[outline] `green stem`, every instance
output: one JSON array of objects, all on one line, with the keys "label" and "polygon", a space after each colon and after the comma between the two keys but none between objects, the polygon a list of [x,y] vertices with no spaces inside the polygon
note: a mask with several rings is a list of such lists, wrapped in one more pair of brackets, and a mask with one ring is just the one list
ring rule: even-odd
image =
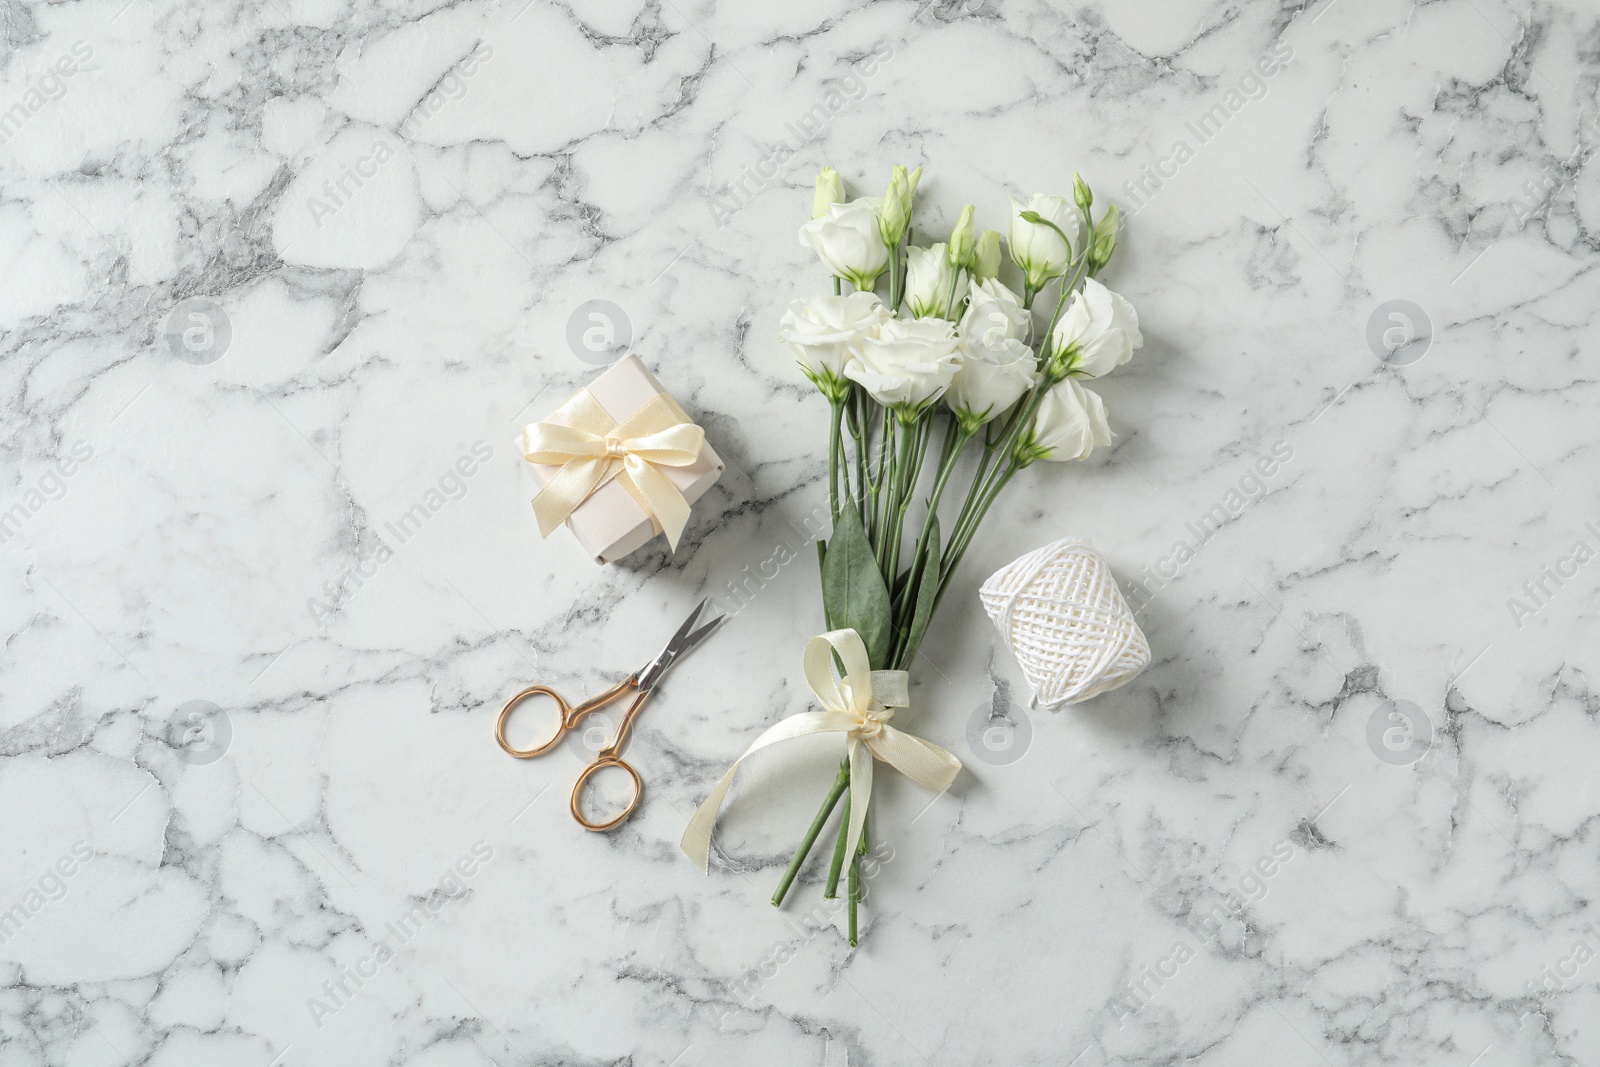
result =
[{"label": "green stem", "polygon": [[855,855],[850,857],[850,863],[848,887],[848,926],[849,940],[852,947],[857,946],[858,934],[858,906],[863,897],[859,866],[860,858],[866,855],[868,848],[868,820],[864,817],[861,837]]},{"label": "green stem", "polygon": [[[878,422],[878,448],[877,469],[867,480],[867,500],[866,513],[861,518],[862,530],[867,530],[867,541],[877,544],[878,516],[878,496],[883,490],[883,471],[886,463],[885,440],[889,412],[880,407]],[[867,427],[867,414],[871,410],[866,395],[866,390],[862,390],[861,412],[862,426]]]},{"label": "green stem", "polygon": [[[933,525],[942,496],[961,453],[977,431],[976,425],[969,429],[963,427],[959,419],[952,418],[945,436],[936,470],[935,479],[926,508],[924,523],[909,563],[912,568],[918,567],[924,559],[933,533]],[[908,581],[894,607],[895,618],[904,618],[910,606],[915,604],[922,583],[929,580],[938,581],[940,576],[936,574],[930,579],[926,573],[918,573],[915,583]],[[909,622],[904,626],[897,626],[890,659],[894,669],[906,669],[911,650],[907,646],[910,636]]]},{"label": "green stem", "polygon": [[901,263],[901,258],[904,240],[890,250],[889,274],[890,274],[888,307],[893,312],[897,311],[903,294],[905,271]]},{"label": "green stem", "polygon": [[858,945],[858,907],[860,899],[859,854],[851,857],[848,876],[848,939],[852,948]]},{"label": "green stem", "polygon": [[982,520],[988,509],[1000,492],[1020,468],[1014,464],[1010,464],[987,491],[981,504],[977,510],[974,518],[963,532],[959,543],[952,539],[949,558],[943,568],[939,586],[934,598],[933,611],[936,611],[948,588],[949,584]]},{"label": "green stem", "polygon": [[[935,611],[949,585],[950,578],[993,500],[1019,468],[1011,452],[1017,438],[1025,427],[1031,424],[1045,393],[1053,383],[1043,379],[1017,406],[998,439],[986,437],[984,458],[975,474],[965,502],[948,539],[939,587],[934,603]],[[991,469],[988,464],[996,458],[999,463]]]},{"label": "green stem", "polygon": [[[851,802],[848,792],[844,800],[844,805],[835,848],[823,895],[824,899],[836,899],[838,885],[844,862],[850,816]],[[848,778],[848,761],[843,764],[845,772]]]},{"label": "green stem", "polygon": [[959,456],[976,432],[976,426],[969,430],[964,428],[959,419],[952,417],[943,443],[935,475],[935,481],[927,504],[925,518],[913,558],[913,562],[921,558],[926,550],[932,531],[932,525],[945,488],[953,472]]},{"label": "green stem", "polygon": [[952,321],[959,321],[960,317],[956,312],[956,294],[963,272],[961,268],[951,267],[951,281],[945,303],[946,316]]},{"label": "green stem", "polygon": [[881,572],[886,562],[889,524],[892,516],[896,495],[899,429],[898,421],[888,407],[884,407],[882,425],[883,429],[879,455],[879,475],[878,484],[875,488],[873,543],[876,561]]},{"label": "green stem", "polygon": [[[986,434],[984,455],[975,474],[966,500],[950,538],[950,544],[954,545],[958,536],[968,527],[974,527],[982,514],[974,515],[974,509],[994,480],[1000,477],[1001,467],[1012,465],[1011,451],[1017,439],[1026,428],[1030,426],[1045,395],[1055,383],[1048,374],[1043,374],[1026,396],[1016,404],[997,438]],[[993,468],[989,465],[998,457],[1001,465]]]},{"label": "green stem", "polygon": [[[839,514],[839,479],[844,459],[841,426],[844,415],[844,398],[831,400],[830,452],[829,467],[830,521],[836,521]],[[847,496],[849,491],[848,472],[845,472]]]},{"label": "green stem", "polygon": [[1040,362],[1047,360],[1051,349],[1053,331],[1072,293],[1077,290],[1083,279],[1083,271],[1087,264],[1087,256],[1085,252],[1063,277],[1058,301],[1049,323],[1043,334],[1040,349]]},{"label": "green stem", "polygon": [[898,574],[898,566],[905,514],[926,452],[927,428],[931,426],[931,418],[926,416],[904,420],[897,416],[898,432],[900,438],[887,546],[887,557],[883,567],[885,580],[891,590]]},{"label": "green stem", "polygon": [[859,386],[852,383],[849,403],[850,429],[854,442],[856,476],[855,481],[856,504],[865,525],[867,516],[867,462],[870,443],[870,432],[866,422],[865,391]]},{"label": "green stem", "polygon": [[856,461],[859,505],[861,510],[864,528],[869,516],[868,508],[869,492],[870,456],[872,444],[872,434],[868,419],[867,397],[865,391],[855,385],[858,435]]},{"label": "green stem", "polygon": [[946,557],[959,536],[969,523],[988,482],[989,466],[997,452],[999,443],[1010,431],[1011,425],[1020,415],[1022,407],[1020,403],[998,438],[990,438],[987,433],[982,457],[974,473],[965,499],[955,521],[946,536]]},{"label": "green stem", "polygon": [[1041,378],[1018,406],[1019,417],[1009,421],[1005,432],[999,444],[999,453],[1007,463],[1011,461],[1011,452],[1018,438],[1031,427],[1038,410],[1049,390],[1061,380],[1047,374]]},{"label": "green stem", "polygon": [[1002,479],[1008,480],[1015,468],[1012,452],[1017,439],[1026,427],[1030,425],[1051,383],[1041,382],[1019,402],[998,439],[986,442],[984,461],[974,479],[962,512],[948,542],[951,548],[970,540],[988,505],[985,501],[992,500],[992,491]]},{"label": "green stem", "polygon": [[780,906],[789,888],[813,846],[817,837],[839,799],[844,794],[849,782],[848,764],[844,764],[808,831],[796,851],[772,899],[773,906]]}]

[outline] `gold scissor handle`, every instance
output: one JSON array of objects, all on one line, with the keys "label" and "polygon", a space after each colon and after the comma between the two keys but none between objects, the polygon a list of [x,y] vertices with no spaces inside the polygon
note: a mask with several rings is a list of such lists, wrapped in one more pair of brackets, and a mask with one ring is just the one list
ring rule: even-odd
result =
[{"label": "gold scissor handle", "polygon": [[[587,766],[575,782],[570,803],[571,814],[578,823],[587,830],[601,832],[615,828],[628,818],[638,806],[642,798],[643,786],[641,777],[631,765],[609,751],[602,753],[599,759]],[[628,774],[633,784],[632,798],[623,811],[607,822],[595,823],[585,817],[581,809],[580,798],[589,779],[599,771],[611,767],[619,768]]]},{"label": "gold scissor handle", "polygon": [[[574,707],[559,693],[544,684],[531,686],[514,695],[503,708],[497,721],[496,738],[503,750],[517,758],[533,758],[547,753],[559,743],[567,731],[574,728],[584,716],[607,705],[637,685],[637,677],[630,676],[611,689]],[[619,756],[634,719],[649,697],[651,690],[639,690],[632,703],[624,714],[611,741],[599,754],[596,760],[584,769],[574,784],[570,805],[573,818],[587,830],[599,832],[615,828],[628,818],[639,805],[643,790],[642,780],[634,768]],[[600,769],[616,766],[627,773],[633,784],[632,799],[621,813],[605,823],[594,823],[582,814],[580,799],[588,782]],[[516,749],[506,738],[506,726],[512,711],[532,696],[547,696],[555,701],[560,712],[560,722],[553,736],[541,745],[528,749]]]},{"label": "gold scissor handle", "polygon": [[[634,685],[634,678],[630,676],[611,689],[575,707],[571,706],[561,694],[546,685],[533,685],[516,694],[507,701],[498,718],[496,729],[496,737],[500,747],[510,755],[524,760],[546,754],[560,742],[565,732],[573,728],[585,715],[602,707]],[[525,700],[534,696],[547,696],[554,700],[560,712],[560,721],[553,735],[543,744],[527,749],[518,749],[512,746],[506,736],[506,727],[512,711]],[[627,731],[625,725],[614,744],[620,747],[621,736]]]}]

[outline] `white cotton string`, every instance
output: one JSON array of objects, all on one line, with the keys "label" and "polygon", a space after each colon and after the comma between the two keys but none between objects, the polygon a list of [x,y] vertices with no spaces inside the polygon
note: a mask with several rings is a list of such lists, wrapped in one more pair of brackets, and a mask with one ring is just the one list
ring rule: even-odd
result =
[{"label": "white cotton string", "polygon": [[1053,707],[1080,702],[1126,683],[1151,663],[1150,647],[1120,592],[1108,565],[1088,541],[1067,537],[1026,554],[989,577],[980,588],[980,598],[1021,669],[1038,705]]}]

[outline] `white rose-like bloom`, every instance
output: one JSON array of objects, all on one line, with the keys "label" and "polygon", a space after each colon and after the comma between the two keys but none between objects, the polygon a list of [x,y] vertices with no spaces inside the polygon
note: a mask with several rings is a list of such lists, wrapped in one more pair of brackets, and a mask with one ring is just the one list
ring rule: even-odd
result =
[{"label": "white rose-like bloom", "polygon": [[789,345],[806,375],[826,392],[831,385],[843,380],[845,364],[857,337],[889,319],[889,311],[872,292],[856,292],[840,296],[831,295],[793,301],[780,320],[777,339]]},{"label": "white rose-like bloom", "polygon": [[992,279],[971,285],[968,308],[961,322],[961,363],[944,400],[969,429],[990,420],[1011,406],[1034,385],[1037,364],[1032,351],[1025,342],[1031,325],[1031,316],[1014,292]]},{"label": "white rose-like bloom", "polygon": [[1139,329],[1137,313],[1129,301],[1092,279],[1088,279],[1081,292],[1073,294],[1053,333],[1050,343],[1052,358],[1060,361],[1063,371],[1072,376],[1097,378],[1131,359],[1133,350],[1142,347],[1142,335]]},{"label": "white rose-like bloom", "polygon": [[953,270],[948,260],[948,251],[946,243],[937,243],[930,247],[908,247],[907,252],[907,265],[906,300],[914,316],[920,319],[926,317],[951,318],[952,290],[959,296],[961,289],[959,280],[952,284]]},{"label": "white rose-like bloom", "polygon": [[979,334],[998,328],[1003,332],[1003,339],[1026,341],[1031,330],[1031,312],[1023,306],[1021,298],[998,280],[991,278],[982,282],[971,282],[968,294],[968,305],[960,324],[960,334],[969,340],[976,339]]},{"label": "white rose-like bloom", "polygon": [[[1063,197],[1036,193],[1026,203],[1011,198],[1012,211],[1009,232],[1009,243],[1012,259],[1026,274],[1029,286],[1036,290],[1052,278],[1064,274],[1070,259],[1070,250],[1062,235],[1076,244],[1080,237],[1080,218],[1072,202]],[[1024,211],[1032,211],[1060,229],[1061,233],[1044,224],[1026,221],[1021,216]]]},{"label": "white rose-like bloom", "polygon": [[799,228],[800,245],[812,248],[835,275],[851,282],[859,290],[869,289],[888,264],[889,252],[880,233],[877,201],[868,197],[829,206],[825,214],[810,220]]},{"label": "white rose-like bloom", "polygon": [[1017,445],[1024,457],[1058,461],[1086,459],[1096,446],[1110,445],[1112,437],[1102,399],[1070,378],[1053,385],[1044,396],[1029,432]]},{"label": "white rose-like bloom", "polygon": [[939,318],[909,319],[890,318],[857,338],[852,355],[845,367],[845,375],[862,386],[879,404],[902,411],[918,409],[935,399],[949,386],[959,365],[958,339],[953,322]]},{"label": "white rose-like bloom", "polygon": [[1036,364],[1033,353],[1022,341],[1000,338],[994,333],[989,333],[990,343],[977,344],[963,340],[960,355],[960,365],[945,396],[946,403],[968,430],[989,421],[1008,409],[1033,386],[1036,376]]}]

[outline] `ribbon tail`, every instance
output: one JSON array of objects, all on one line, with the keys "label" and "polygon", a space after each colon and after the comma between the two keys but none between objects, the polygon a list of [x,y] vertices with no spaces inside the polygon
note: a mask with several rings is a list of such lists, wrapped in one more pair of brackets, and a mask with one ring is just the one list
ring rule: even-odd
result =
[{"label": "ribbon tail", "polygon": [[548,537],[549,533],[568,519],[582,502],[619,470],[613,461],[602,458],[578,458],[567,462],[555,476],[534,497],[532,503],[542,536]]},{"label": "ribbon tail", "polygon": [[680,841],[680,847],[703,871],[709,873],[709,858],[713,831],[716,819],[737,771],[744,760],[761,749],[780,742],[807,735],[848,730],[854,723],[850,716],[834,712],[804,712],[785,718],[762,733],[732,765],[691,819]]},{"label": "ribbon tail", "polygon": [[885,725],[878,735],[866,741],[873,755],[887,763],[919,785],[934,792],[942,792],[948,788],[963,767],[957,757],[935,744]]},{"label": "ribbon tail", "polygon": [[675,486],[648,461],[630,454],[625,461],[627,474],[648,504],[648,510],[660,525],[668,540],[670,547],[675,550],[689,517],[690,507],[680,490]]},{"label": "ribbon tail", "polygon": [[709,873],[709,859],[712,835],[716,819],[742,760],[735,761],[704,802],[695,812],[684,832],[680,841],[680,848],[705,873]]},{"label": "ribbon tail", "polygon": [[863,832],[872,790],[873,768],[873,755],[859,740],[852,738],[849,743],[850,781],[850,820],[847,831],[845,853],[846,863],[853,863]]}]

